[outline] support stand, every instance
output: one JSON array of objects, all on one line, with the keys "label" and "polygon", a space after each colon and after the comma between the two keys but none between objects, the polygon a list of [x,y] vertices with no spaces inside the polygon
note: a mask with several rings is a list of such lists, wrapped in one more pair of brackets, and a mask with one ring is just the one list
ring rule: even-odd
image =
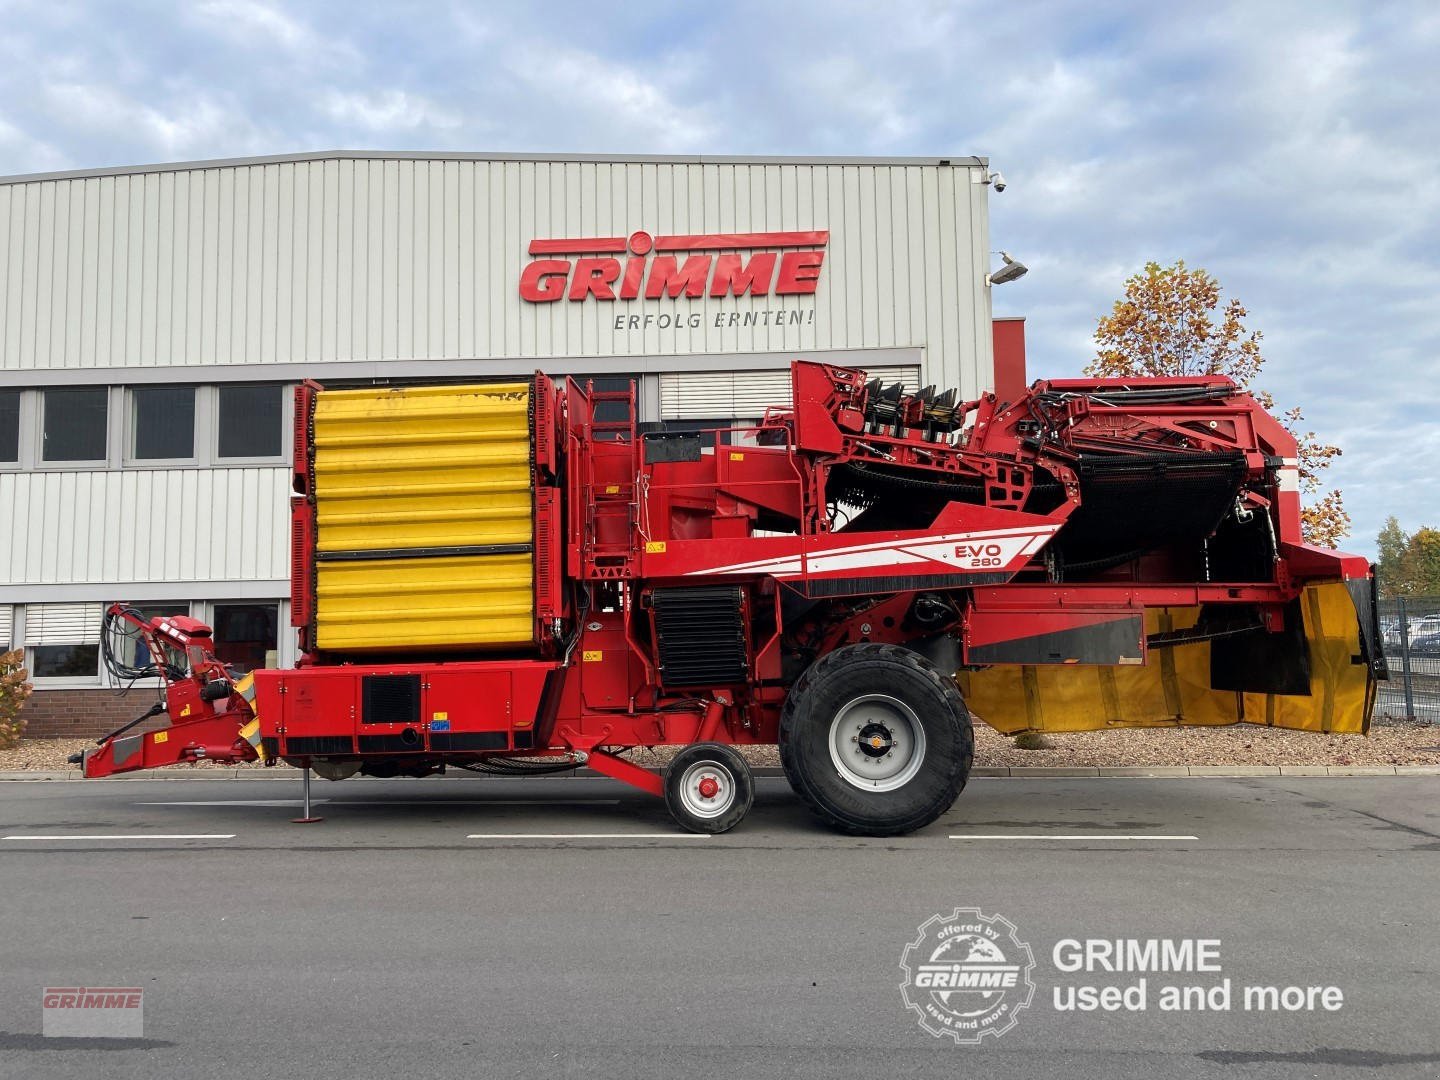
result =
[{"label": "support stand", "polygon": [[311,769],[307,766],[304,770],[302,776],[303,808],[303,816],[293,819],[292,822],[304,824],[321,822],[325,818],[312,815],[310,786],[311,782]]}]

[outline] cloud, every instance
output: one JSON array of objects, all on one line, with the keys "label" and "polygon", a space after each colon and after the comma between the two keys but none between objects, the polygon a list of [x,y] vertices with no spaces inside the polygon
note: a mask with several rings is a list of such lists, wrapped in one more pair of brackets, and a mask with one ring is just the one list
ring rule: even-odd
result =
[{"label": "cloud", "polygon": [[606,132],[632,146],[659,146],[670,152],[703,150],[721,135],[699,108],[682,105],[653,77],[636,66],[606,58],[584,49],[547,47],[538,42],[507,51],[506,72],[524,89],[526,101],[543,112],[570,113],[581,119],[589,132]]},{"label": "cloud", "polygon": [[1053,0],[981,10],[938,0],[886,6],[856,2],[592,5],[571,0],[541,5],[372,5],[211,0],[195,5],[74,7],[38,2],[8,5],[0,50],[0,172],[366,145],[383,148],[746,154],[989,154],[1010,185],[991,199],[993,246],[1013,251],[1033,272],[995,292],[997,314],[1026,314],[1032,374],[1072,375],[1087,361],[1094,323],[1144,261],[1184,259],[1214,272],[1266,333],[1265,385],[1283,402],[1301,404],[1319,435],[1346,448],[1331,478],[1345,490],[1361,551],[1392,511],[1407,528],[1440,523],[1433,471],[1437,425],[1420,403],[1436,403],[1440,369],[1440,148],[1433,103],[1440,98],[1440,11],[1421,0],[1363,7],[1335,2],[1217,3],[1202,8],[1115,2],[1078,6]]},{"label": "cloud", "polygon": [[338,124],[382,133],[423,128],[456,128],[462,121],[460,114],[438,107],[423,97],[396,90],[374,93],[331,91],[324,95],[320,103],[321,111]]},{"label": "cloud", "polygon": [[272,6],[251,0],[207,0],[194,8],[196,16],[240,37],[293,50],[311,47],[316,43],[316,36],[306,25]]}]

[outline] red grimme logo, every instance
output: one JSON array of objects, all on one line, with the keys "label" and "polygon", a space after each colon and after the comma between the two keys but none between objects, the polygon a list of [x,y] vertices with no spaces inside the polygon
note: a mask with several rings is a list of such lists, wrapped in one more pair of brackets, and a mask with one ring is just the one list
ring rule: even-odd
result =
[{"label": "red grimme logo", "polygon": [[45,987],[42,996],[42,1009],[111,1009],[122,1008],[137,1009],[141,1007],[143,989],[138,987],[72,988]]},{"label": "red grimme logo", "polygon": [[536,258],[523,269],[519,285],[520,296],[529,302],[582,301],[592,296],[603,301],[689,297],[796,295],[815,293],[830,233],[822,231],[654,236],[640,230],[626,237],[578,239],[535,239],[528,245],[531,256],[580,255],[576,258]]}]

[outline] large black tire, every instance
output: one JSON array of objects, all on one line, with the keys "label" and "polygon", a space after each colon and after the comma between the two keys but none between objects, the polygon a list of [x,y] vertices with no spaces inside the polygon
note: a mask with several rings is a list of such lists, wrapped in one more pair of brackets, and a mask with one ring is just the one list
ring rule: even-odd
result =
[{"label": "large black tire", "polygon": [[716,834],[728,831],[743,819],[753,805],[754,787],[753,774],[745,758],[729,745],[713,743],[698,743],[684,747],[671,761],[664,778],[664,793],[667,806],[676,823],[691,832]]},{"label": "large black tire", "polygon": [[864,643],[837,649],[810,667],[789,692],[782,714],[779,733],[780,758],[790,785],[826,824],[848,833],[872,836],[902,835],[929,824],[950,808],[966,783],[973,759],[973,731],[970,716],[956,685],[919,654],[898,646]]}]

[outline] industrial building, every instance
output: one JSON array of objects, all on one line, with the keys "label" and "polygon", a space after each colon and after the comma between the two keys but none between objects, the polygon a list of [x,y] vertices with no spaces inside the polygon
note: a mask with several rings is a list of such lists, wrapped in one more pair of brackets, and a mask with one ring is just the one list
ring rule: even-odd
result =
[{"label": "industrial building", "polygon": [[0,646],[23,646],[37,692],[27,709],[33,735],[91,735],[143,710],[153,695],[139,688],[123,703],[98,662],[103,604],[122,598],[152,613],[187,613],[213,624],[220,657],[245,669],[295,661],[289,622],[288,504],[291,481],[291,387],[305,378],[333,384],[485,379],[533,371],[590,376],[603,389],[637,379],[640,422],[676,426],[752,421],[788,395],[788,365],[796,356],[864,368],[891,381],[1013,394],[1024,382],[1023,323],[991,320],[988,204],[993,177],[984,158],[866,159],[556,156],[335,152],[0,177]]}]

